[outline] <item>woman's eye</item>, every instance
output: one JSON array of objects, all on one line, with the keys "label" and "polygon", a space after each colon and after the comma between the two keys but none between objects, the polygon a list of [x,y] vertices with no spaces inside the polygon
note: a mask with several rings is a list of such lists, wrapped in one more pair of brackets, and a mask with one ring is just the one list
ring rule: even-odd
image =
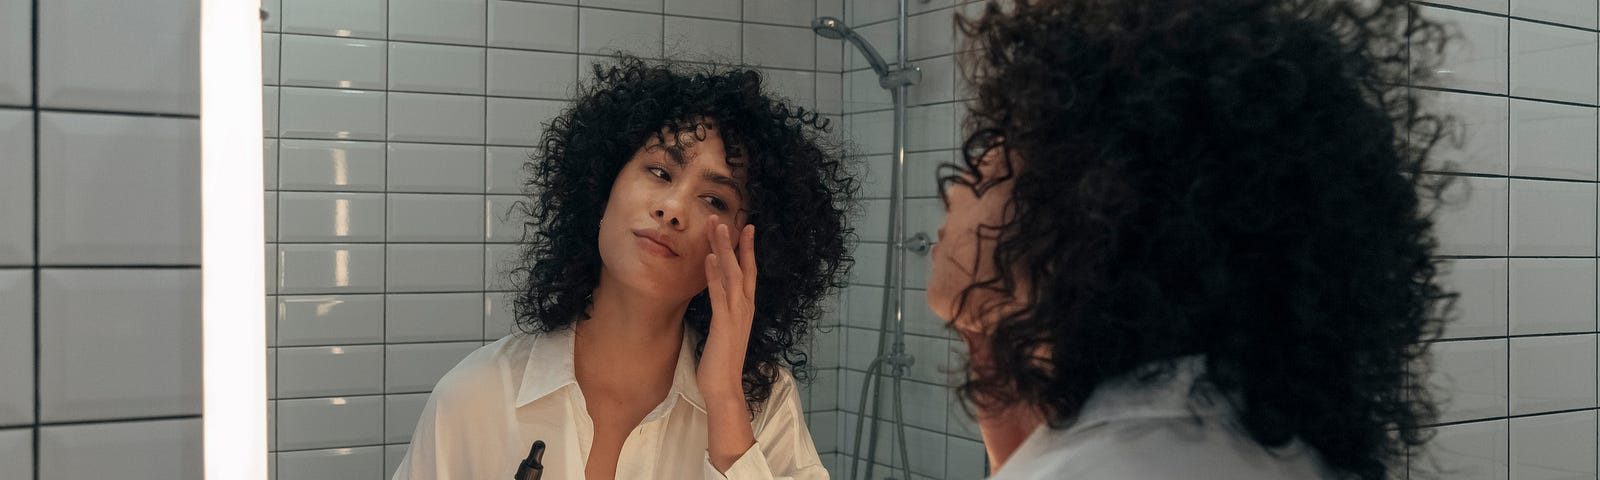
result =
[{"label": "woman's eye", "polygon": [[671,181],[670,175],[664,169],[657,167],[651,166],[653,167],[647,167],[647,170],[654,176],[663,180]]},{"label": "woman's eye", "polygon": [[720,199],[716,197],[709,197],[704,197],[711,206],[719,211],[723,211],[727,210],[727,204]]}]

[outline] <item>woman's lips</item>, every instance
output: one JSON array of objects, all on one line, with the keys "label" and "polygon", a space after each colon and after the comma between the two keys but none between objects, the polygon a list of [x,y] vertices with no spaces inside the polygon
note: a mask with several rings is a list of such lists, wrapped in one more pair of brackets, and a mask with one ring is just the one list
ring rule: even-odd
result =
[{"label": "woman's lips", "polygon": [[636,241],[642,249],[653,254],[666,258],[670,258],[679,257],[670,248],[663,244],[644,236],[636,236]]}]

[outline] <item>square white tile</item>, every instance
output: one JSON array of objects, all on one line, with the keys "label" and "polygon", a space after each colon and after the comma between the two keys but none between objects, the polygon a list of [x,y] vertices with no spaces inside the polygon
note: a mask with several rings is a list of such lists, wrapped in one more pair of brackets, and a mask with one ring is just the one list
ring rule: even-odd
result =
[{"label": "square white tile", "polygon": [[1509,207],[1509,184],[1505,178],[1455,177],[1443,196],[1443,205],[1439,206],[1435,219],[1435,232],[1441,243],[1437,253],[1443,255],[1468,255],[1505,256],[1508,251]]},{"label": "square white tile", "polygon": [[487,118],[488,124],[488,143],[496,145],[525,146],[530,147],[537,146],[543,134],[545,124],[556,117],[567,104],[561,101],[529,99],[497,98],[489,98]]},{"label": "square white tile", "polygon": [[592,7],[650,13],[661,14],[663,7],[663,0],[579,0],[579,4],[584,7]]},{"label": "square white tile", "polygon": [[947,442],[945,458],[946,474],[947,478],[984,478],[987,474],[985,467],[986,463],[983,446],[980,442],[951,437]]},{"label": "square white tile", "polygon": [[374,244],[298,245],[284,244],[279,246],[277,291],[282,294],[326,294],[381,293],[384,288],[385,262],[384,245]]},{"label": "square white tile", "polygon": [[483,248],[481,244],[440,245],[436,244],[403,244],[389,243],[387,247],[387,292],[431,293],[479,291],[484,290],[483,275]]},{"label": "square white tile", "polygon": [[1514,16],[1590,29],[1595,29],[1597,25],[1597,2],[1586,0],[1518,0],[1511,5],[1511,15]]},{"label": "square white tile", "polygon": [[1503,258],[1485,259],[1460,259],[1443,261],[1444,266],[1441,270],[1441,282],[1447,290],[1460,294],[1455,303],[1455,317],[1446,324],[1443,336],[1449,338],[1504,336],[1508,331],[1509,273],[1508,260]]},{"label": "square white tile", "polygon": [[1524,338],[1512,338],[1510,360],[1510,407],[1512,416],[1580,408],[1594,408],[1596,404],[1596,336],[1591,334]]},{"label": "square white tile", "polygon": [[339,191],[362,192],[384,192],[386,163],[384,144],[376,142],[355,141],[307,140],[280,140],[280,188],[285,190]]},{"label": "square white tile", "polygon": [[1510,154],[1512,175],[1583,180],[1596,180],[1597,128],[1596,108],[1575,106],[1523,100],[1511,100]]},{"label": "square white tile", "polygon": [[1510,317],[1509,330],[1512,335],[1521,335],[1551,333],[1592,332],[1596,329],[1595,289],[1596,283],[1596,261],[1591,258],[1567,259],[1515,258],[1510,260]]},{"label": "square white tile", "polygon": [[[1594,105],[1597,98],[1597,63],[1600,59],[1595,32],[1514,20],[1510,28],[1510,93],[1514,96],[1582,103]],[[1595,8],[1592,1],[1589,9]]]},{"label": "square white tile", "polygon": [[1441,0],[1437,2],[1438,4],[1456,6],[1491,13],[1495,13],[1505,15],[1508,11],[1508,6],[1509,0]]},{"label": "square white tile", "polygon": [[0,429],[0,465],[5,465],[8,473],[24,479],[33,478],[33,457],[34,451],[32,428]]},{"label": "square white tile", "polygon": [[956,66],[953,55],[922,59],[912,64],[921,69],[922,75],[921,81],[913,88],[909,90],[909,105],[919,105],[951,101],[955,99],[955,80],[959,71]]},{"label": "square white tile", "polygon": [[775,69],[760,69],[761,74],[764,78],[763,87],[771,94],[783,99],[786,104],[792,109],[798,107],[809,111],[814,109],[816,105],[816,80],[817,74],[813,72]]},{"label": "square white tile", "polygon": [[909,45],[907,55],[909,59],[921,59],[930,57],[948,55],[954,52],[958,43],[953,16],[953,9],[911,16],[908,20],[907,34]]},{"label": "square white tile", "polygon": [[34,206],[34,141],[32,111],[26,110],[0,109],[0,265],[29,265],[33,264]]},{"label": "square white tile", "polygon": [[[385,444],[406,443],[410,441],[428,399],[429,394],[397,394],[386,396],[385,423]],[[401,454],[405,453],[402,445]]]},{"label": "square white tile", "polygon": [[499,96],[530,97],[552,99],[566,99],[572,94],[578,77],[577,55],[567,53],[537,52],[503,49],[489,49],[487,55],[488,68],[487,81],[487,94]]},{"label": "square white tile", "polygon": [[[819,113],[838,114],[843,112],[844,105],[843,96],[843,78],[840,74],[829,72],[818,72],[817,77],[817,103],[816,108]],[[839,123],[835,120],[830,123],[830,130],[837,131]]]},{"label": "square white tile", "polygon": [[489,29],[489,45],[495,47],[566,52],[576,52],[578,47],[578,11],[577,7],[499,0],[490,0]]},{"label": "square white tile", "polygon": [[668,16],[665,20],[664,31],[664,49],[667,57],[678,59],[690,59],[700,61],[738,63],[741,53],[741,23],[734,21],[726,21],[696,18]]},{"label": "square white tile", "polygon": [[279,179],[279,146],[280,140],[268,138],[263,140],[264,185],[267,190],[277,190]]},{"label": "square white tile", "polygon": [[485,289],[491,291],[513,291],[517,289],[512,276],[518,265],[522,246],[517,244],[486,244],[485,249],[485,259],[484,274]]},{"label": "square white tile", "polygon": [[281,30],[285,33],[300,33],[335,36],[380,39],[385,38],[387,31],[387,0],[282,0],[282,11]]},{"label": "square white tile", "polygon": [[525,233],[529,231],[524,225],[532,220],[526,215],[526,197],[506,195],[488,195],[486,199],[487,232],[486,241],[493,243],[520,243],[523,239]]},{"label": "square white tile", "polygon": [[384,471],[383,478],[392,478],[400,465],[406,456],[409,445],[403,444],[398,445],[386,445],[383,447],[384,451]]},{"label": "square white tile", "polygon": [[264,85],[277,85],[280,81],[281,49],[281,34],[275,33],[262,33],[262,72]]},{"label": "square white tile", "polygon": [[388,141],[481,144],[484,140],[484,98],[471,96],[412,93],[390,93],[388,99]]},{"label": "square white tile", "polygon": [[38,478],[65,479],[114,478],[136,478],[186,480],[203,480],[202,420],[192,419],[106,423],[42,427],[39,433]]},{"label": "square white tile", "polygon": [[1441,407],[1440,422],[1453,422],[1506,416],[1508,411],[1508,345],[1505,339],[1480,340],[1436,343],[1432,349],[1434,369],[1429,379],[1429,385],[1434,394],[1434,399]]},{"label": "square white tile", "polygon": [[1506,18],[1432,7],[1423,7],[1418,10],[1422,15],[1450,26],[1457,35],[1443,53],[1444,62],[1437,66],[1434,77],[1426,85],[1503,95],[1507,90],[1508,48],[1508,22]]},{"label": "square white tile", "polygon": [[816,14],[816,0],[743,0],[743,21],[747,22],[768,23],[801,27],[809,27],[811,21]]},{"label": "square white tile", "polygon": [[484,340],[489,341],[497,340],[519,329],[515,325],[514,303],[516,296],[516,292],[484,292],[484,305],[485,309],[484,318]]},{"label": "square white tile", "polygon": [[389,0],[389,39],[396,40],[458,44],[484,46],[486,35],[486,0]]},{"label": "square white tile", "polygon": [[486,148],[486,192],[492,194],[523,194],[523,183],[528,179],[528,175],[523,168],[530,160],[530,156],[535,152],[533,148],[513,147],[501,147],[491,146]]},{"label": "square white tile", "polygon": [[773,26],[745,23],[743,27],[743,63],[756,66],[809,70],[815,68],[815,34],[810,28]]},{"label": "square white tile", "polygon": [[66,113],[43,113],[40,118],[39,147],[39,227],[40,261],[46,264],[198,264],[200,259],[200,236],[199,121],[190,119]]},{"label": "square white tile", "polygon": [[[1415,90],[1420,94],[1426,95],[1434,101],[1433,106],[1439,111],[1456,117],[1459,128],[1436,146],[1435,161],[1443,164],[1434,167],[1453,172],[1506,175],[1508,171],[1508,144],[1510,140],[1509,106],[1507,98],[1451,92],[1432,92],[1424,90]],[[1538,134],[1534,130],[1527,134]]]},{"label": "square white tile", "polygon": [[385,129],[385,93],[380,91],[342,90],[283,87],[281,91],[280,133],[283,138],[354,140],[383,140]]},{"label": "square white tile", "polygon": [[27,0],[0,0],[0,105],[28,106],[31,102],[32,86],[32,2]]},{"label": "square white tile", "polygon": [[1510,253],[1516,256],[1593,256],[1595,252],[1596,185],[1588,182],[1565,182],[1513,179],[1510,183],[1511,207],[1511,226]]},{"label": "square white tile", "polygon": [[34,389],[33,296],[32,269],[2,269],[0,273],[0,425],[28,424],[34,422]]},{"label": "square white tile", "polygon": [[277,32],[281,30],[281,26],[282,8],[281,9],[282,0],[261,0],[261,9],[266,12],[266,17],[263,22],[262,29],[266,32]]},{"label": "square white tile", "polygon": [[1587,478],[1596,476],[1596,411],[1583,411],[1551,415],[1510,419],[1510,453],[1511,477],[1517,479],[1550,478]]},{"label": "square white tile", "polygon": [[485,225],[483,195],[417,194],[388,194],[388,242],[424,243],[483,242]]},{"label": "square white tile", "polygon": [[279,121],[280,117],[279,108],[281,106],[280,93],[280,87],[274,86],[263,86],[263,133],[265,137],[271,138],[280,136],[280,128]]},{"label": "square white tile", "polygon": [[578,24],[579,51],[583,53],[609,55],[619,52],[626,52],[645,58],[659,58],[662,54],[663,19],[661,15],[655,14],[593,9],[580,9]]},{"label": "square white tile", "polygon": [[387,316],[385,320],[385,339],[386,343],[457,341],[479,340],[483,339],[483,293],[426,294],[399,294],[386,296]]},{"label": "square white tile", "polygon": [[480,47],[391,42],[389,46],[389,89],[393,91],[470,94],[482,95],[485,91],[486,55],[484,48]]},{"label": "square white tile", "polygon": [[200,10],[194,2],[166,2],[149,4],[108,0],[88,0],[73,2],[41,2],[38,21],[38,100],[42,107],[127,111],[196,115],[200,106]]},{"label": "square white tile", "polygon": [[383,194],[365,193],[281,192],[280,196],[279,227],[279,240],[285,243],[381,242],[385,240],[385,206]]},{"label": "square white tile", "polygon": [[414,393],[431,391],[440,378],[470,353],[482,346],[481,342],[462,342],[458,343],[428,343],[387,345],[387,363],[385,384],[387,393]]},{"label": "square white tile", "polygon": [[52,422],[151,416],[201,414],[200,270],[196,269],[45,270],[40,271],[39,392],[41,421]]},{"label": "square white tile", "polygon": [[1508,478],[1509,462],[1509,437],[1508,422],[1502,419],[1492,421],[1443,426],[1436,429],[1437,434],[1425,449],[1425,456],[1411,461],[1411,471],[1419,478],[1432,478],[1423,475],[1433,474],[1440,478],[1471,480],[1503,480]]},{"label": "square white tile", "polygon": [[922,150],[953,149],[959,147],[956,136],[958,117],[955,104],[936,105],[908,108],[906,115],[907,128],[906,145],[907,150]]},{"label": "square white tile", "polygon": [[264,241],[267,243],[273,243],[277,242],[278,208],[278,192],[272,191],[268,191],[264,193],[264,213],[263,217],[264,227]]},{"label": "square white tile", "polygon": [[888,154],[892,152],[893,144],[893,111],[884,110],[866,113],[846,115],[842,127],[842,133],[847,140],[853,142],[859,150],[859,154],[867,155],[874,154]]},{"label": "square white tile", "polygon": [[282,39],[281,82],[287,86],[294,86],[381,90],[386,84],[386,41],[376,40],[285,34]]},{"label": "square white tile", "polygon": [[388,147],[388,192],[438,193],[483,193],[485,186],[484,166],[485,160],[485,150],[483,146],[465,145],[390,143]]},{"label": "square white tile", "polygon": [[382,393],[383,368],[383,347],[379,345],[358,345],[354,346],[285,347],[278,348],[277,371],[277,391],[280,399],[348,395],[365,395]]},{"label": "square white tile", "polygon": [[282,478],[378,478],[382,473],[384,454],[381,446],[362,446],[362,448],[333,448],[327,450],[288,451],[278,454],[278,470],[282,470]]},{"label": "square white tile", "polygon": [[316,295],[298,296],[287,295],[277,297],[278,346],[330,345],[342,345],[382,343],[384,335],[384,303],[381,295]]},{"label": "square white tile", "polygon": [[742,15],[741,0],[664,0],[664,11],[671,15],[717,18],[731,20],[740,20]]},{"label": "square white tile", "polygon": [[[365,396],[278,400],[278,446],[280,451],[373,445],[382,443],[383,416],[383,396]],[[314,478],[291,476],[289,453],[280,453],[280,467],[285,478]],[[355,478],[351,477],[313,477],[318,478]]]},{"label": "square white tile", "polygon": [[279,277],[278,272],[279,258],[278,245],[274,243],[268,243],[264,245],[264,270],[266,287],[265,292],[268,295],[274,295],[278,293],[278,289]]}]

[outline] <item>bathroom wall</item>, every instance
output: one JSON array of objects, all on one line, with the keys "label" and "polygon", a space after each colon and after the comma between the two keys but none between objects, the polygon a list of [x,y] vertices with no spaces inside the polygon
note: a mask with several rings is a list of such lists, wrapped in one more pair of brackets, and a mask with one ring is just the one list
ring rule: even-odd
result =
[{"label": "bathroom wall", "polygon": [[[276,478],[290,480],[323,478],[372,479],[388,477],[403,456],[418,415],[437,379],[470,351],[511,331],[502,272],[520,237],[520,220],[507,215],[524,178],[519,169],[540,135],[540,128],[571,96],[574,81],[588,77],[588,65],[610,49],[621,48],[649,58],[718,59],[760,65],[778,90],[805,107],[840,113],[842,43],[817,38],[807,26],[816,15],[842,16],[840,0],[604,0],[562,1],[452,0],[268,0],[263,6],[272,13],[263,34],[267,196],[266,237],[269,391],[273,434],[270,459]],[[837,366],[837,339],[825,336],[815,358],[824,368]],[[834,389],[813,387],[803,400],[809,410],[833,403]],[[833,451],[833,428],[813,427],[825,452]]]},{"label": "bathroom wall", "polygon": [[[813,415],[839,417],[839,468],[832,471],[838,477],[847,479],[865,370],[876,354],[880,336],[894,330],[879,331],[885,284],[885,256],[889,254],[890,181],[893,169],[893,103],[864,58],[851,47],[846,54],[844,86],[846,132],[859,150],[867,173],[863,218],[857,223],[862,241],[856,251],[857,263],[841,312],[842,369],[839,378],[837,404],[818,406],[836,409]],[[959,365],[958,349],[962,347],[926,306],[925,288],[929,266],[927,255],[906,253],[904,316],[907,350],[916,360],[900,388],[911,469],[916,478],[941,479],[983,478],[987,462],[977,430],[951,392],[954,383],[946,372]],[[943,210],[936,191],[935,170],[940,163],[955,161],[962,138],[958,124],[963,116],[961,100],[972,97],[960,87],[954,53],[957,46],[952,20],[957,11],[974,10],[981,4],[951,0],[908,0],[907,55],[911,65],[922,68],[922,79],[908,93],[906,156],[906,234],[926,233],[931,239],[942,222]],[[870,41],[887,61],[894,64],[898,50],[896,31],[898,2],[887,0],[846,0],[846,23]],[[884,382],[873,478],[903,475],[889,469],[899,454],[893,435],[892,382]],[[859,468],[865,471],[868,445],[862,445]]]},{"label": "bathroom wall", "polygon": [[199,67],[199,1],[122,2],[109,0],[0,0],[0,473],[6,479],[138,478],[143,479],[197,479],[201,477],[201,393]]},{"label": "bathroom wall", "polygon": [[1423,8],[1422,14],[1457,25],[1462,36],[1451,48],[1435,82],[1419,87],[1433,93],[1439,107],[1460,117],[1468,129],[1462,146],[1450,148],[1443,157],[1455,163],[1439,173],[1458,177],[1440,222],[1441,253],[1450,256],[1448,279],[1461,293],[1460,320],[1446,328],[1444,339],[1434,346],[1437,373],[1432,382],[1447,400],[1431,458],[1412,459],[1414,467],[1439,462],[1449,478],[1595,478],[1597,470],[1596,337],[1597,10],[1596,1],[1508,0],[1449,0]]}]

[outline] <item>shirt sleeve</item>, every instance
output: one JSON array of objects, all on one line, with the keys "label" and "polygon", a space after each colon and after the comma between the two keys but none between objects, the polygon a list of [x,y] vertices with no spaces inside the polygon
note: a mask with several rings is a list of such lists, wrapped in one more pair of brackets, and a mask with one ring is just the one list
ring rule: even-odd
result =
[{"label": "shirt sleeve", "polygon": [[720,472],[711,464],[709,454],[704,454],[703,467],[705,480],[827,480],[830,476],[822,465],[814,443],[804,422],[795,383],[786,370],[780,370],[780,375],[766,406],[752,423],[756,442],[724,472]]}]

